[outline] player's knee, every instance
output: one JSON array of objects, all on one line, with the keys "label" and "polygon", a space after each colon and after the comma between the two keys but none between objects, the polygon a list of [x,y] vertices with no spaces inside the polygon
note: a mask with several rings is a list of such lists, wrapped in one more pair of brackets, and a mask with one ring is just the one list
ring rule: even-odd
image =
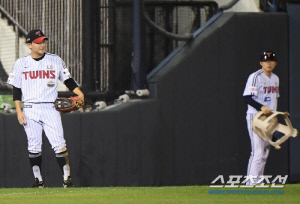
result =
[{"label": "player's knee", "polygon": [[37,153],[29,152],[29,158],[36,158],[41,156],[41,152]]},{"label": "player's knee", "polygon": [[67,157],[68,155],[67,148],[65,147],[61,148],[59,150],[55,151],[56,155],[56,157]]},{"label": "player's knee", "polygon": [[59,154],[62,153],[67,152],[67,150],[66,146],[61,146],[59,147],[55,147],[54,150],[55,154]]}]

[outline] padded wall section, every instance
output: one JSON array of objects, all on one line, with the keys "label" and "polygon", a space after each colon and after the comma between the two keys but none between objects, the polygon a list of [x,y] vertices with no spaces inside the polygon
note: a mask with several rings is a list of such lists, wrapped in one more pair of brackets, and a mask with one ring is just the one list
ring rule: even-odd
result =
[{"label": "padded wall section", "polygon": [[[164,152],[165,146],[168,145],[168,141],[163,141],[160,136],[161,129],[160,112],[160,105],[158,100],[134,100],[100,112],[80,113],[72,113],[62,115],[63,128],[69,154],[71,169],[71,175],[75,186],[148,186],[159,185],[166,175],[161,173],[161,165],[165,162],[161,157],[161,153]],[[33,174],[29,163],[27,147],[27,138],[24,129],[18,123],[16,114],[0,114],[0,182],[0,187],[30,187],[33,183]],[[55,154],[51,147],[45,134],[43,132],[43,157],[42,170],[45,186],[50,187],[62,186],[63,178],[62,173],[57,163]]]},{"label": "padded wall section", "polygon": [[[300,73],[299,67],[300,61],[299,55],[300,39],[299,32],[300,34],[300,4],[288,4],[289,28],[289,53],[290,59],[289,57],[290,67],[290,107],[291,119],[293,126],[299,130],[300,126],[300,108],[299,106],[300,102],[300,98],[299,91],[300,83],[299,79]],[[300,182],[300,156],[299,158],[300,152],[300,141],[299,136],[294,139],[291,139],[289,143],[290,145],[290,178],[292,182]]]},{"label": "padded wall section", "polygon": [[0,114],[0,188],[3,187],[5,187],[5,180],[6,182],[5,175],[5,165],[6,167],[5,160],[5,137],[4,139],[5,131],[4,124],[5,122],[4,118],[4,114]]},{"label": "padded wall section", "polygon": [[82,129],[84,136],[81,140],[81,182],[82,186],[141,186],[156,185],[159,181],[160,175],[159,168],[155,167],[160,163],[159,151],[163,151],[159,141],[160,128],[159,103],[150,101],[142,103],[127,103],[126,108],[122,107],[117,107],[112,110],[99,113],[94,113],[82,115]]},{"label": "padded wall section", "polygon": [[30,166],[27,148],[27,139],[26,134],[23,127],[18,122],[16,114],[4,114],[3,120],[4,124],[4,159],[1,163],[1,167],[4,163],[5,173],[4,177],[5,181],[5,187],[30,187],[33,183],[33,173]]},{"label": "padded wall section", "polygon": [[[166,181],[180,185],[208,184],[216,177],[221,174],[228,178],[227,175],[246,175],[248,161],[250,154],[250,141],[246,125],[246,104],[242,101],[242,96],[247,79],[250,74],[260,69],[259,58],[262,51],[269,50],[276,52],[279,59],[277,67],[274,71],[280,78],[280,98],[278,110],[283,111],[288,111],[288,52],[287,15],[283,13],[225,13],[191,42],[189,43],[168,62],[159,72],[150,79],[150,89],[155,89],[157,96],[161,101],[162,110],[163,132],[162,136],[168,138],[171,144],[167,150],[174,152],[173,169]],[[272,148],[265,171],[266,175],[288,174],[288,154],[287,143],[284,143],[280,152]]]}]

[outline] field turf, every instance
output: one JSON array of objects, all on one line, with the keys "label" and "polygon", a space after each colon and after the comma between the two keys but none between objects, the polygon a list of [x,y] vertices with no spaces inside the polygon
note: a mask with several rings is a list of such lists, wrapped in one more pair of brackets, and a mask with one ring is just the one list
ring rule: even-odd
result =
[{"label": "field turf", "polygon": [[[237,193],[238,188],[232,189],[213,189],[216,190],[224,190],[231,195],[209,194],[209,190],[213,190],[207,186],[193,186],[171,187],[93,187],[71,188],[46,188],[42,189],[22,188],[0,188],[0,204],[13,203],[28,204],[39,203],[44,204],[53,203],[57,204],[62,203],[66,204],[69,203],[126,203],[203,203],[207,204],[210,203],[270,203],[300,203],[300,184],[287,184],[283,189],[275,189],[270,188],[264,189],[250,189],[252,190],[261,190],[265,192],[268,191],[270,194],[263,195],[257,191],[255,191],[257,195],[250,195],[245,192],[247,191]],[[275,190],[276,195],[271,195],[272,190]],[[282,192],[277,194],[279,190]]]}]

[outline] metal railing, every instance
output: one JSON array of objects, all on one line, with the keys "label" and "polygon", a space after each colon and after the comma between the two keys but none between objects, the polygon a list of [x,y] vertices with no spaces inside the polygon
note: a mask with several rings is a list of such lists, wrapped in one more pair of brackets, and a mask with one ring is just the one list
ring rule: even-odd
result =
[{"label": "metal railing", "polygon": [[[95,41],[95,50],[90,50],[93,55],[93,62],[90,67],[85,67],[94,77],[89,79],[96,91],[106,91],[125,90],[130,88],[132,49],[132,1],[118,0],[101,0],[97,1],[81,0],[0,0],[0,6],[4,9],[1,12],[2,16],[6,17],[15,30],[16,39],[33,29],[41,29],[49,39],[48,44],[47,51],[59,55],[65,62],[75,80],[81,85],[86,76],[83,75],[83,47],[83,23],[87,19],[88,24],[95,32],[92,36]],[[192,33],[200,27],[218,11],[218,5],[213,1],[152,1],[144,0],[145,14],[150,19],[158,26],[171,33],[181,34]],[[163,36],[150,27],[146,25],[146,69],[148,74],[157,65],[173,50],[178,46],[181,42],[170,39]],[[95,22],[88,17],[90,13],[83,13],[86,4],[93,5],[98,5],[87,12],[95,13]],[[16,49],[7,45],[7,49]]]},{"label": "metal railing", "polygon": [[[182,35],[189,33],[193,33],[208,21],[213,16],[218,12],[218,4],[214,1],[144,1],[144,14],[158,27],[170,33]],[[116,1],[115,10],[115,16],[114,35],[117,43],[114,46],[114,57],[116,64],[115,66],[119,68],[116,75],[118,76],[127,74],[124,70],[131,70],[132,40],[132,1],[120,1]],[[151,26],[146,25],[145,29],[146,34],[145,38],[146,42],[146,72],[149,73],[178,46],[183,42],[172,39],[166,35],[163,35]],[[129,88],[130,84],[128,79],[122,86]]]}]

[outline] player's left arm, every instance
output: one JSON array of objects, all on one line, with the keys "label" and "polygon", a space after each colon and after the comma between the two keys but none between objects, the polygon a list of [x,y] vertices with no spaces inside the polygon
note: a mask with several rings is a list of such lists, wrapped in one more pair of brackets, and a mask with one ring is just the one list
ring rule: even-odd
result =
[{"label": "player's left arm", "polygon": [[78,95],[83,102],[84,102],[84,95],[73,78],[70,78],[66,80],[65,79],[64,83],[68,88],[69,90]]},{"label": "player's left arm", "polygon": [[73,91],[73,93],[77,94],[80,99],[84,102],[84,95],[75,81],[71,76],[71,75],[64,62],[61,58],[61,69],[59,79],[67,86],[70,91]]},{"label": "player's left arm", "polygon": [[84,95],[82,91],[81,91],[79,87],[77,87],[73,90],[73,94],[74,93],[78,95],[78,98],[79,96],[82,101],[83,103],[84,101]]}]

